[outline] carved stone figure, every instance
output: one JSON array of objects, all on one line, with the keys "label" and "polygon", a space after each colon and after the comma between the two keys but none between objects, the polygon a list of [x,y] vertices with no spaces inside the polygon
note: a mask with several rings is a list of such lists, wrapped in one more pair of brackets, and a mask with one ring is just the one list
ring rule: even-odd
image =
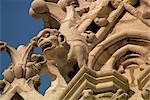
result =
[{"label": "carved stone figure", "polygon": [[111,97],[115,94],[111,92],[107,92],[105,93],[101,93],[96,95],[95,97],[99,98],[101,100],[111,100]]},{"label": "carved stone figure", "polygon": [[[67,54],[69,49],[69,45],[65,42],[65,37],[63,35],[62,36],[58,30],[52,29],[46,28],[48,29],[45,29],[40,32],[39,33],[37,37],[38,37],[38,47],[41,48],[42,51],[47,60],[52,60],[54,63],[55,61],[58,62],[58,66],[63,66],[63,67],[65,66],[66,68],[66,63],[64,63],[67,59]],[[62,61],[58,58],[62,57],[64,59],[66,59],[66,60]]]},{"label": "carved stone figure", "polygon": [[[46,59],[47,60],[45,70],[42,71],[42,69],[41,70],[42,74],[45,71],[50,76],[51,80],[51,87],[45,92],[48,94],[49,98],[58,98],[60,94],[64,91],[64,87],[65,88],[67,84],[64,78],[69,80],[67,74],[69,73],[65,71],[68,71],[66,63],[67,55],[69,49],[69,45],[65,42],[65,38],[58,30],[54,29],[51,29],[47,28],[38,33],[37,39],[38,38],[37,44],[38,46],[42,51],[43,53],[43,55]],[[54,95],[56,96],[51,96]],[[41,67],[43,68],[45,67]],[[65,68],[66,66],[66,70]]]},{"label": "carved stone figure", "polygon": [[91,43],[95,42],[97,38],[96,37],[95,33],[91,31],[85,31],[85,32],[80,35],[83,35],[86,39],[87,43]]},{"label": "carved stone figure", "polygon": [[[87,89],[82,91],[82,95],[80,99],[78,100],[111,100],[111,96],[114,94],[110,92],[100,94],[94,95],[93,91],[91,89]],[[121,100],[123,99],[118,99]],[[118,100],[117,98],[116,100]]]},{"label": "carved stone figure", "polygon": [[139,0],[140,2],[140,6],[137,8],[133,7],[131,4],[125,2],[124,5],[125,9],[128,11],[134,16],[138,18],[145,24],[149,27],[150,27],[150,23],[149,25],[150,21],[147,19],[150,19],[150,9],[149,11],[150,7],[150,4],[148,0]]},{"label": "carved stone figure", "polygon": [[[54,30],[48,29],[46,29],[39,33],[40,34],[36,37],[40,38],[38,40],[38,45],[42,50],[47,59],[54,59],[57,63],[58,61],[58,66],[59,66],[63,67],[61,69],[65,72],[62,72],[68,74],[72,69],[73,63],[74,65],[77,61],[79,67],[86,66],[87,60],[88,51],[88,47],[87,43],[85,39],[75,28],[75,26],[72,26],[73,23],[75,19],[72,20],[73,17],[75,13],[74,10],[74,6],[68,6],[67,10],[67,14],[65,19],[62,23],[60,27],[59,31],[52,29]],[[60,59],[61,56],[64,59]]]},{"label": "carved stone figure", "polygon": [[60,5],[52,2],[50,2],[46,0],[34,0],[31,5],[31,7],[29,11],[29,14],[34,18],[38,19],[42,19],[44,23],[44,27],[47,28],[56,28],[58,29],[60,25],[60,21],[65,17],[65,12],[61,9]]},{"label": "carved stone figure", "polygon": [[121,89],[118,89],[116,93],[112,96],[111,100],[128,100],[128,96],[129,98],[128,94]]},{"label": "carved stone figure", "polygon": [[83,90],[82,95],[82,97],[78,100],[99,100],[97,99],[96,98],[93,94],[93,91],[90,89],[86,89],[88,90]]},{"label": "carved stone figure", "polygon": [[70,48],[69,52],[67,56],[68,61],[69,60],[74,59],[76,59],[78,63],[78,65],[81,69],[82,66],[86,66],[88,53],[88,47],[87,43],[85,39],[78,30],[79,29],[75,28],[76,23],[75,14],[75,10],[73,5],[68,6],[66,7],[67,11],[67,14],[65,18],[61,24],[59,31],[66,37],[66,42],[69,44]]},{"label": "carved stone figure", "polygon": [[[150,0],[33,0],[29,13],[33,18],[40,19],[44,22],[44,29],[38,33],[36,37],[32,38],[28,45],[21,45],[16,49],[10,46],[5,42],[0,41],[0,51],[5,51],[11,56],[11,63],[3,73],[4,79],[0,81],[0,100],[41,100],[107,100],[150,100],[150,86],[149,82],[150,76],[150,55],[149,51],[150,39]],[[42,82],[40,79],[40,74],[48,74],[51,83],[44,95],[42,95],[38,92],[38,88]],[[33,54],[34,48],[40,48],[42,52],[41,54]]]}]

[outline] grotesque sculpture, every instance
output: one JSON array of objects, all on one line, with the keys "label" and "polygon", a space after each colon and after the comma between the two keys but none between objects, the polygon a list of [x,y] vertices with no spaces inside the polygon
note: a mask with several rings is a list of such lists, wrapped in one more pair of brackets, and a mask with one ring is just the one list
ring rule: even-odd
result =
[{"label": "grotesque sculpture", "polygon": [[[77,62],[80,69],[82,66],[86,66],[88,53],[88,46],[85,38],[81,34],[75,27],[74,21],[76,21],[76,19],[74,19],[75,14],[74,5],[72,5],[66,7],[67,13],[66,17],[62,23],[60,27],[59,31],[55,29],[45,29],[39,33],[38,38],[38,45],[42,50],[44,54],[48,60],[55,60],[60,68],[58,69],[62,70],[62,72],[67,74],[72,70],[72,66]],[[64,77],[67,77],[65,74]],[[63,59],[60,59],[61,58]]]},{"label": "grotesque sculpture", "polygon": [[[68,54],[70,49],[69,49],[70,47],[68,43],[67,43],[65,38],[64,35],[62,35],[59,31],[55,29],[50,29],[48,28],[43,30],[38,34],[37,38],[38,36],[38,47],[40,47],[43,53],[47,60],[53,63],[54,63],[53,65],[57,67],[63,76],[66,80],[70,80],[69,79],[67,75],[72,69],[71,65],[76,63],[72,60],[73,61],[68,60]],[[57,62],[57,66],[55,64]]]},{"label": "grotesque sculpture", "polygon": [[127,93],[125,92],[123,91],[125,90],[119,89],[118,89],[116,93],[112,96],[111,100],[128,100],[128,96],[129,97]]},{"label": "grotesque sculpture", "polygon": [[66,37],[66,40],[70,47],[69,54],[68,52],[67,59],[70,60],[77,58],[76,59],[78,63],[78,65],[81,69],[82,66],[86,66],[88,53],[88,47],[87,43],[85,39],[78,30],[75,26],[76,24],[76,20],[77,22],[75,15],[76,17],[76,11],[75,13],[74,5],[71,5],[66,7],[67,13],[66,17],[65,18],[61,24],[59,31]]},{"label": "grotesque sculpture", "polygon": [[101,99],[99,100],[111,100],[112,95],[114,95],[114,93],[112,92],[107,92],[105,93],[101,93],[96,95],[95,97],[100,98],[97,100]]},{"label": "grotesque sculpture", "polygon": [[[149,54],[145,53],[145,51],[150,51],[147,49],[150,39],[149,35],[150,19],[150,4],[149,0],[33,0],[29,11],[31,16],[37,19],[42,19],[44,23],[44,28],[39,33],[36,38],[32,39],[28,45],[22,45],[16,49],[9,46],[4,42],[0,42],[0,51],[4,50],[9,53],[12,59],[12,62],[8,68],[3,73],[4,79],[0,81],[0,93],[3,100],[8,97],[15,99],[12,94],[21,96],[24,100],[36,97],[36,100],[48,100],[46,99],[55,100],[126,100],[130,99],[133,100],[138,96],[130,93],[132,89],[140,98],[139,99],[150,100],[150,86],[146,83],[149,79],[149,70],[146,70],[146,73],[142,74],[143,78],[136,83],[136,79],[133,74],[136,74],[146,69],[150,65]],[[40,78],[40,74],[48,74],[51,81],[50,87],[46,91],[44,97],[37,91],[41,83]],[[33,54],[33,49],[37,47],[42,50],[42,54]],[[143,70],[135,69],[131,64],[139,67],[144,66]],[[131,81],[134,85],[129,84],[130,80],[128,78],[131,73]],[[130,68],[130,74],[126,74],[127,68]],[[143,87],[142,96],[138,93]],[[127,65],[125,68],[123,62],[127,61]],[[126,72],[120,74],[120,70]],[[139,85],[139,91],[137,88]]]},{"label": "grotesque sculpture", "polygon": [[[44,27],[47,28],[59,28],[60,24],[60,20],[64,18],[65,14],[65,12],[61,9],[61,5],[64,5],[62,4],[60,4],[60,5],[52,2],[55,2],[52,0],[49,1],[53,1],[51,2],[48,1],[50,0],[34,0],[31,5],[31,7],[29,13],[32,17],[38,19],[42,19],[44,23]],[[59,0],[55,0],[57,1]]]},{"label": "grotesque sculpture", "polygon": [[[66,86],[67,85],[66,83],[67,79],[69,80],[68,76],[67,75],[70,70],[71,69],[66,69],[70,67],[67,66],[68,63],[66,63],[67,61],[67,54],[69,50],[69,45],[66,43],[65,38],[58,30],[54,29],[51,29],[47,28],[39,32],[39,33],[37,37],[37,43],[38,47],[42,50],[44,58],[46,58],[47,62],[46,61],[47,70],[41,71],[42,72],[47,71],[47,72],[50,77],[52,82],[51,81],[51,86],[46,92],[52,95],[53,95],[56,93],[57,94],[60,94]],[[56,97],[57,99],[58,97],[59,96],[55,95]],[[65,77],[66,81],[64,79]],[[56,98],[54,96],[52,97]]]},{"label": "grotesque sculpture", "polygon": [[96,98],[93,94],[93,91],[90,89],[86,89],[88,90],[83,90],[82,95],[82,97],[78,100],[99,100],[97,99]]},{"label": "grotesque sculpture", "polygon": [[[150,7],[149,9],[150,5],[149,1],[150,2],[149,0],[148,0],[139,0],[140,2],[140,6],[137,8],[136,9],[133,5],[132,7],[132,1],[131,3],[130,5],[130,3],[126,3],[125,1],[124,5],[125,9],[131,13],[131,14],[139,19],[146,25],[149,27],[150,27],[150,21],[149,23],[150,15],[150,9],[149,11]],[[130,0],[127,1],[131,1],[133,0]],[[135,1],[137,0],[134,0]]]}]

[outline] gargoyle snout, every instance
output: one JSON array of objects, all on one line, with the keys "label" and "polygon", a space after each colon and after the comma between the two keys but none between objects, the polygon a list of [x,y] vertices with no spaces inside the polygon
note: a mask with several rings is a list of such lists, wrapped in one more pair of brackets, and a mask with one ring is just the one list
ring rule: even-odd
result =
[{"label": "gargoyle snout", "polygon": [[55,45],[59,45],[58,37],[56,36],[52,36],[50,37],[49,38],[50,42]]}]

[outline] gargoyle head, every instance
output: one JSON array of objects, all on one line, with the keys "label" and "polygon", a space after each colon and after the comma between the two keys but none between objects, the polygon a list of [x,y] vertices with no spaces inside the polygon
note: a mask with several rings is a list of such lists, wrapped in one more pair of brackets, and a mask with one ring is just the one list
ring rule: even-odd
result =
[{"label": "gargoyle head", "polygon": [[83,90],[82,94],[82,98],[81,96],[80,100],[93,100],[93,91],[90,89],[86,89],[88,90]]},{"label": "gargoyle head", "polygon": [[50,54],[48,53],[53,54],[54,53],[59,49],[60,49],[65,42],[65,38],[58,30],[54,29],[51,29],[47,28],[45,29],[40,32],[39,33],[37,37],[38,37],[38,41],[37,42],[38,46],[42,51],[44,54],[46,53]]},{"label": "gargoyle head", "polygon": [[91,31],[85,31],[86,37],[86,39],[87,43],[91,43],[95,42],[97,38],[96,37],[95,33]]},{"label": "gargoyle head", "polygon": [[130,97],[129,96],[124,90],[120,89],[118,89],[116,93],[112,96],[111,100],[126,100]]}]

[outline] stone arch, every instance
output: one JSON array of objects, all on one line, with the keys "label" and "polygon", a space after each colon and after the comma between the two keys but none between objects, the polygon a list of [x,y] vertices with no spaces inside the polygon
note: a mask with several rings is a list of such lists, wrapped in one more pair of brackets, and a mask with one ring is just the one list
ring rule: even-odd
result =
[{"label": "stone arch", "polygon": [[126,69],[128,65],[135,64],[139,65],[137,66],[141,66],[145,64],[146,64],[144,60],[140,58],[130,58],[132,59],[128,59],[123,62],[122,63],[122,64],[124,68],[125,69]]},{"label": "stone arch", "polygon": [[[97,60],[101,54],[105,52],[106,50],[107,49],[111,46],[116,45],[114,44],[122,40],[123,41],[125,42],[120,45],[122,46],[117,46],[116,50],[117,48],[118,49],[128,44],[133,44],[135,43],[130,43],[130,40],[134,41],[136,40],[136,41],[140,41],[142,42],[139,44],[134,44],[137,45],[142,45],[146,46],[143,44],[142,43],[149,43],[150,37],[150,36],[147,36],[147,32],[132,32],[128,33],[124,32],[125,33],[120,33],[110,36],[105,40],[97,45],[89,54],[89,56],[88,67],[93,68],[95,64],[97,61]],[[112,53],[112,54],[116,51],[115,49]],[[110,57],[111,57],[111,55],[107,55]],[[137,40],[135,39],[139,39]],[[147,45],[149,44],[145,44]]]},{"label": "stone arch", "polygon": [[145,47],[136,45],[127,44],[127,45],[117,50],[109,59],[101,69],[102,70],[110,69],[108,70],[114,69],[115,62],[121,58],[122,56],[126,55],[127,50],[128,51],[132,51],[141,55],[144,55],[147,51],[147,49]]}]

